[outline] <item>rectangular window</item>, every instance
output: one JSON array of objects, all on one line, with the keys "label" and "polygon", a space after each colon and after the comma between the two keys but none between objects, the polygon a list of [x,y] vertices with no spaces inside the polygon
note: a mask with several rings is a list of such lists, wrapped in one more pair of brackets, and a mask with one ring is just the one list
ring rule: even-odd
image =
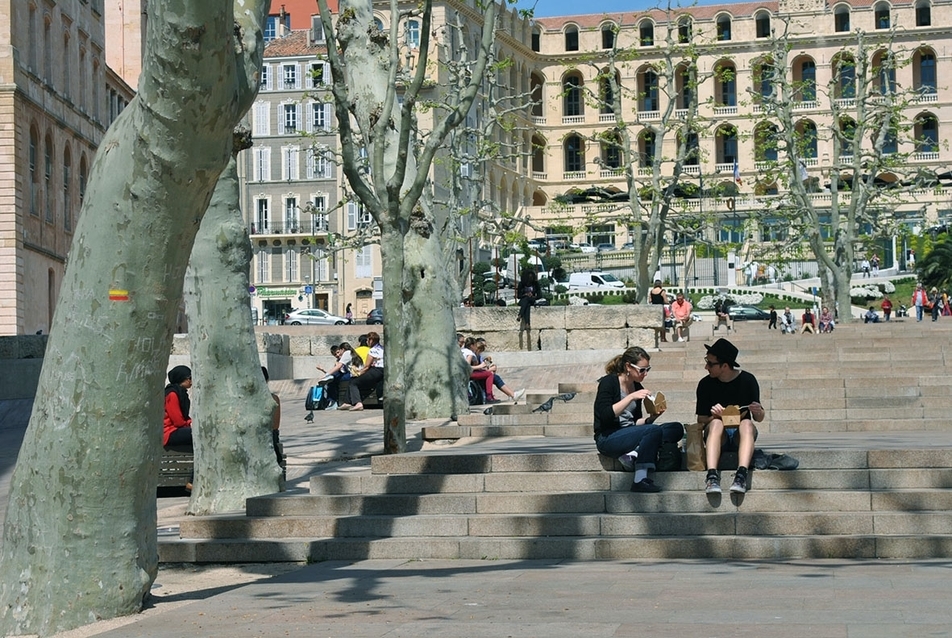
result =
[{"label": "rectangular window", "polygon": [[371,246],[364,246],[355,251],[355,278],[369,278],[373,277],[373,255]]},{"label": "rectangular window", "polygon": [[285,254],[286,260],[286,274],[287,278],[286,281],[290,282],[294,282],[298,281],[298,253],[293,249],[289,248]]},{"label": "rectangular window", "polygon": [[298,232],[299,226],[299,210],[296,197],[290,197],[285,200],[285,231],[292,233]]},{"label": "rectangular window", "polygon": [[253,135],[257,137],[270,135],[270,104],[267,102],[255,102],[253,110]]},{"label": "rectangular window", "polygon": [[259,248],[257,255],[257,279],[256,283],[266,283],[270,282],[268,264],[269,266],[270,252],[265,248]]},{"label": "rectangular window", "polygon": [[309,151],[307,157],[307,179],[325,179],[329,177],[328,164],[326,157],[318,151]]},{"label": "rectangular window", "polygon": [[260,90],[271,90],[271,79],[270,66],[267,64],[263,64],[261,69],[260,76]]},{"label": "rectangular window", "polygon": [[922,4],[916,8],[916,26],[931,26],[931,7],[927,4]]},{"label": "rectangular window", "polygon": [[352,202],[347,203],[347,229],[352,231],[369,227],[372,220],[369,212],[365,211],[363,204]]},{"label": "rectangular window", "polygon": [[282,161],[283,179],[288,182],[295,181],[300,179],[299,170],[299,159],[300,149],[296,146],[291,147],[286,147],[282,148]]},{"label": "rectangular window", "polygon": [[64,229],[68,231],[72,229],[71,215],[72,217],[71,204],[71,193],[70,189],[71,183],[71,167],[69,163],[64,162],[63,170],[64,202]]},{"label": "rectangular window", "polygon": [[264,182],[271,180],[270,148],[266,147],[262,147],[253,149],[253,181]]},{"label": "rectangular window", "polygon": [[327,108],[329,106],[322,103],[311,103],[311,123],[313,132],[327,131]]},{"label": "rectangular window", "polygon": [[297,109],[298,105],[294,104],[284,104],[284,134],[295,134],[297,131]]},{"label": "rectangular window", "polygon": [[330,82],[329,64],[325,62],[313,62],[310,67],[311,88],[317,88],[327,86]]},{"label": "rectangular window", "polygon": [[256,201],[256,222],[253,226],[252,230],[252,234],[266,234],[270,232],[270,226],[269,211],[270,205],[268,199],[261,198]]},{"label": "rectangular window", "polygon": [[327,281],[330,279],[329,274],[329,264],[326,252],[321,247],[317,247],[312,251],[313,259],[314,277],[315,281]]},{"label": "rectangular window", "polygon": [[835,32],[846,32],[850,31],[850,14],[848,10],[844,10],[835,14]]},{"label": "rectangular window", "polygon": [[297,71],[298,69],[297,64],[285,64],[283,67],[283,89],[295,89],[300,88],[298,85]]},{"label": "rectangular window", "polygon": [[326,196],[322,195],[315,195],[312,200],[314,211],[313,217],[314,223],[314,232],[329,232],[329,219],[326,210]]},{"label": "rectangular window", "polygon": [[409,20],[407,23],[407,44],[409,47],[415,49],[420,47],[420,22],[416,20]]}]

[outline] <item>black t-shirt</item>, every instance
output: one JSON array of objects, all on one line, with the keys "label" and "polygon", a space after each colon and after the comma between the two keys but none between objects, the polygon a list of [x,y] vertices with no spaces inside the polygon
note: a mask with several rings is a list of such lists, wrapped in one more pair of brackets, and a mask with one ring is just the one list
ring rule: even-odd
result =
[{"label": "black t-shirt", "polygon": [[[609,435],[622,427],[619,416],[614,414],[613,405],[622,399],[618,375],[609,374],[599,379],[594,406],[594,434],[596,439],[601,435]],[[634,421],[637,422],[643,415],[641,407],[642,401],[637,399],[636,405],[632,411]],[[635,391],[642,389],[642,385],[636,382],[632,384]]]},{"label": "black t-shirt", "polygon": [[[725,407],[732,405],[741,406],[746,406],[753,402],[760,402],[760,396],[759,385],[756,379],[751,373],[742,370],[734,380],[726,383],[707,376],[701,379],[697,387],[696,396],[697,400],[695,413],[699,416],[711,416],[711,407],[719,403]],[[741,415],[745,415],[744,410]]]}]

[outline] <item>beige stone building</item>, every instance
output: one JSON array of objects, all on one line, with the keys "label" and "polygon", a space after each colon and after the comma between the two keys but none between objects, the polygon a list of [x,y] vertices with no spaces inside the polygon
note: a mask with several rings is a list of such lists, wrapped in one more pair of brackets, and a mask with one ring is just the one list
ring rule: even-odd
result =
[{"label": "beige stone building", "polygon": [[[949,176],[952,87],[940,79],[950,63],[951,3],[925,0],[868,1],[783,0],[776,2],[723,4],[679,9],[669,15],[660,11],[572,16],[538,19],[533,32],[532,87],[541,102],[533,109],[534,143],[531,172],[532,197],[522,212],[543,227],[573,226],[576,241],[620,245],[631,239],[624,219],[632,214],[625,204],[589,202],[557,206],[555,198],[573,191],[597,188],[628,191],[619,157],[597,139],[619,125],[613,112],[590,99],[601,90],[596,75],[606,67],[612,47],[629,47],[630,55],[616,66],[620,83],[634,91],[623,100],[624,123],[638,140],[635,179],[647,177],[655,140],[645,127],[658,122],[672,100],[675,119],[696,107],[702,130],[692,142],[698,146],[697,159],[685,166],[685,177],[703,193],[678,203],[684,213],[714,215],[700,232],[710,241],[743,244],[749,256],[784,233],[764,215],[784,194],[783,184],[763,179],[767,162],[784,159],[764,141],[772,136],[769,123],[758,122],[763,94],[771,90],[770,73],[780,73],[801,90],[794,96],[795,126],[803,138],[810,138],[804,153],[803,176],[814,177],[821,188],[812,197],[819,208],[831,197],[827,189],[835,161],[832,107],[839,109],[841,131],[856,117],[855,86],[850,86],[850,55],[860,31],[870,45],[871,63],[878,67],[891,49],[898,66],[875,81],[917,92],[901,114],[909,135],[892,140],[893,152],[909,152],[909,165],[882,178],[895,181],[915,172],[943,177],[889,205],[900,225],[915,233],[932,224],[948,222],[952,216],[949,192],[941,186]],[[662,62],[668,33],[689,59],[688,47],[697,52],[697,86],[688,88],[688,63],[684,62],[668,86],[651,65]],[[789,68],[771,69],[771,35],[789,29]],[[902,253],[893,236],[883,242],[887,268]],[[677,141],[668,135],[663,155],[674,158]],[[711,197],[719,187],[733,197]],[[674,162],[662,164],[662,172],[670,175]]]},{"label": "beige stone building", "polygon": [[103,0],[61,0],[57,1],[5,0],[0,3],[0,166],[6,178],[0,188],[0,335],[46,333],[50,327],[69,250],[97,145],[110,121],[130,98],[129,89],[119,77],[108,73],[105,58]]}]

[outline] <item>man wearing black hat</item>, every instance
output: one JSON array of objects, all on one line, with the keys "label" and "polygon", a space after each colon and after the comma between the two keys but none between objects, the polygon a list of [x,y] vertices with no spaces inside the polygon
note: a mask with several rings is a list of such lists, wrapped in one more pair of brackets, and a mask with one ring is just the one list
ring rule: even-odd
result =
[{"label": "man wearing black hat", "polygon": [[[711,346],[706,345],[705,365],[708,375],[698,383],[696,395],[696,411],[699,423],[705,424],[707,475],[705,489],[706,493],[722,493],[717,469],[722,447],[735,447],[738,451],[738,467],[730,492],[743,493],[747,492],[748,470],[753,454],[757,431],[753,421],[761,422],[765,417],[765,409],[760,403],[759,383],[752,374],[739,368],[737,361],[738,349],[728,340],[720,338]],[[726,429],[722,415],[728,406],[737,406],[740,410],[740,425]]]}]

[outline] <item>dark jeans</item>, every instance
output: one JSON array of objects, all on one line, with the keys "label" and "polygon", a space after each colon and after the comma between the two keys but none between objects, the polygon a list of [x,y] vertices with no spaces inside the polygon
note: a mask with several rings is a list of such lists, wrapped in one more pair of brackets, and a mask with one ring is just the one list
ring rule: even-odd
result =
[{"label": "dark jeans", "polygon": [[657,458],[659,448],[662,442],[672,442],[681,440],[684,434],[684,429],[681,423],[669,423],[632,426],[621,428],[606,436],[600,435],[596,440],[596,447],[599,453],[612,458],[618,458],[632,451],[637,449],[638,455],[637,463],[645,463],[653,466]]},{"label": "dark jeans", "polygon": [[372,367],[359,376],[351,378],[350,382],[348,395],[349,401],[353,406],[359,403],[372,392],[383,379],[383,368],[376,367]]},{"label": "dark jeans", "polygon": [[193,453],[192,427],[183,427],[173,430],[169,437],[168,442],[163,449],[174,451],[189,453]]}]

